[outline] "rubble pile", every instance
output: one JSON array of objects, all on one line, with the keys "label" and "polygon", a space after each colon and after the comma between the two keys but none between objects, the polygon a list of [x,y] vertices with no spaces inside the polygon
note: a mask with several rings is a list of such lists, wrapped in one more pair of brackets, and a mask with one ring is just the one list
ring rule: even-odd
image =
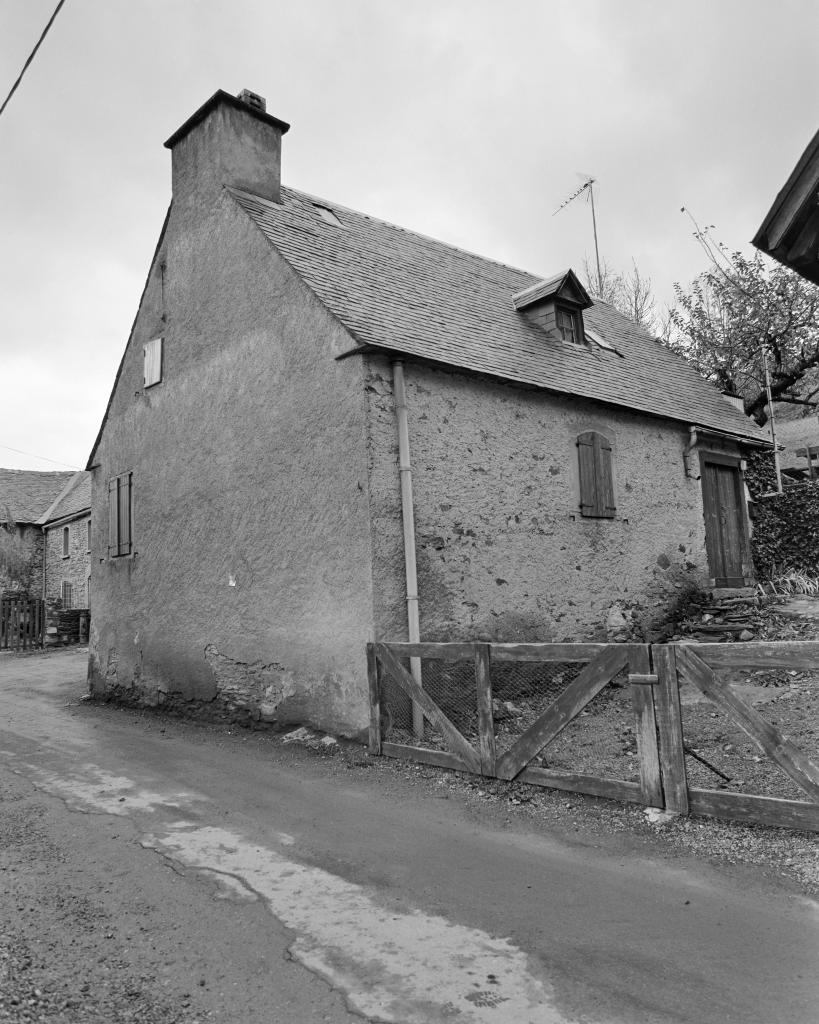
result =
[{"label": "rubble pile", "polygon": [[711,597],[708,602],[677,623],[675,633],[670,639],[674,641],[687,640],[701,643],[763,641],[813,640],[819,636],[819,623],[811,617],[796,617],[785,612],[786,599],[764,597],[758,594],[750,593],[746,595],[726,597]]}]

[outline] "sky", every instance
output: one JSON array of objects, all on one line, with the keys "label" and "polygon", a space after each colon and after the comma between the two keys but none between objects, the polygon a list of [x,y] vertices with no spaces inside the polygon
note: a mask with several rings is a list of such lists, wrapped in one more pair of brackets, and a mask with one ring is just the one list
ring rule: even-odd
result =
[{"label": "sky", "polygon": [[[554,210],[592,174],[601,255],[613,268],[628,270],[633,261],[651,278],[660,307],[673,300],[673,282],[689,283],[706,265],[682,206],[732,249],[746,247],[819,123],[819,4],[812,0],[426,0],[67,0],[0,121],[0,467],[41,470],[84,467],[100,426],[170,198],[170,155],[162,144],[214,91],[249,89],[266,97],[268,112],[292,124],[283,141],[283,183],[546,277],[569,266],[579,271],[593,252],[590,207],[582,196],[554,216]],[[57,0],[6,0],[0,7],[0,95],[5,98]]]}]

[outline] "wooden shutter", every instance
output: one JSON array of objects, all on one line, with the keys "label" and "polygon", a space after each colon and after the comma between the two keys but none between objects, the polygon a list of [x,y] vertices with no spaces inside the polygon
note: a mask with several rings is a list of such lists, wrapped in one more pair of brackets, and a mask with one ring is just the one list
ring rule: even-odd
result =
[{"label": "wooden shutter", "polygon": [[580,495],[580,509],[583,516],[597,516],[597,495],[595,479],[594,450],[594,432],[587,432],[578,436],[577,442],[579,465]]},{"label": "wooden shutter", "polygon": [[118,486],[118,555],[128,555],[131,551],[131,473],[122,474],[117,480]]},{"label": "wooden shutter", "polygon": [[109,481],[108,496],[109,524],[108,554],[110,558],[119,554],[118,515],[118,478],[114,478]]},{"label": "wooden shutter", "polygon": [[163,338],[159,337],[146,343],[143,348],[144,360],[144,383],[145,387],[149,387],[162,381],[162,360]]},{"label": "wooden shutter", "polygon": [[613,491],[612,468],[611,464],[612,454],[611,446],[605,436],[590,430],[578,436],[577,440],[580,488],[580,503],[581,515],[589,517],[614,518],[616,510]]}]

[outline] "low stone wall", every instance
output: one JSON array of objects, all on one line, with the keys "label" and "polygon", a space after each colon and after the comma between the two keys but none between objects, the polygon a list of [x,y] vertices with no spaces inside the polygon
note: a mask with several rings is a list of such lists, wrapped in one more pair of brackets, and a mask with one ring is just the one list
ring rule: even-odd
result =
[{"label": "low stone wall", "polygon": [[806,483],[787,487],[783,494],[765,494],[756,499],[752,543],[755,568],[759,578],[764,579],[792,570],[812,576],[819,576],[819,483]]}]

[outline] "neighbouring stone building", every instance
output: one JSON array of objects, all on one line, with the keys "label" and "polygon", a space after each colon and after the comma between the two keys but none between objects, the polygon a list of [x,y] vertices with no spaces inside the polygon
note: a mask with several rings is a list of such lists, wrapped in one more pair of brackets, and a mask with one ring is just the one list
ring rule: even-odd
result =
[{"label": "neighbouring stone building", "polygon": [[605,304],[592,302],[571,270],[543,279],[280,185],[280,155],[285,123],[267,114],[259,96],[218,92],[172,136],[172,201],[88,469],[93,473],[90,688],[98,696],[239,717],[305,721],[350,734],[367,724],[366,642],[373,639],[583,640],[604,638],[613,626],[647,634],[688,586],[742,584],[752,577],[742,473],[744,453],[767,443],[755,426],[685,363]]},{"label": "neighbouring stone building", "polygon": [[44,472],[24,470],[0,469],[0,583],[0,596],[13,593],[37,598],[42,597],[43,545],[43,532],[39,520],[74,474],[70,472]]},{"label": "neighbouring stone building", "polygon": [[90,606],[91,477],[89,473],[81,471],[73,475],[39,521],[43,531],[45,555],[42,593],[47,602],[59,603],[60,608],[66,611],[83,609],[87,610]]}]

